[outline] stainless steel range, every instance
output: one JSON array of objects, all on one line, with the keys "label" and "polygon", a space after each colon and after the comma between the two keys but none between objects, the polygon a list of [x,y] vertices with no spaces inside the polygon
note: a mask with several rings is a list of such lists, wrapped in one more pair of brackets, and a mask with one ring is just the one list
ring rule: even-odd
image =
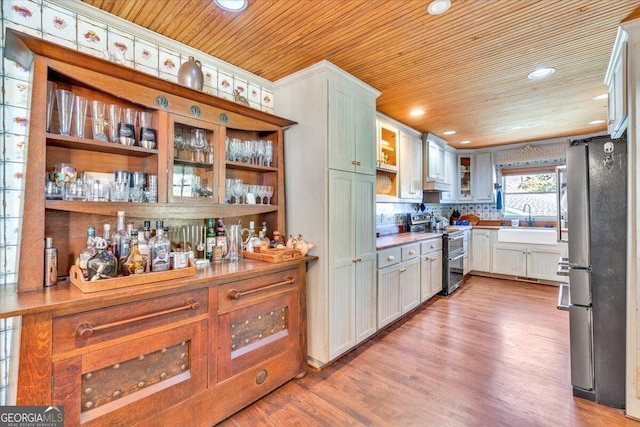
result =
[{"label": "stainless steel range", "polygon": [[443,236],[443,295],[449,295],[457,289],[464,282],[464,263],[465,259],[464,234],[464,230],[447,230]]},{"label": "stainless steel range", "polygon": [[431,214],[422,214],[415,213],[413,214],[407,214],[407,231],[414,232],[426,232],[431,230]]}]

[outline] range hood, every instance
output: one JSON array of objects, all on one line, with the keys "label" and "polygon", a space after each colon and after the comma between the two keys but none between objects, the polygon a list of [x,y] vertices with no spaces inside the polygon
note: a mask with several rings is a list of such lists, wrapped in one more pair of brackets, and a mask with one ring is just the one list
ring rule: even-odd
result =
[{"label": "range hood", "polygon": [[426,192],[448,192],[452,191],[452,185],[448,183],[441,182],[435,181],[427,181],[424,186],[423,191]]}]

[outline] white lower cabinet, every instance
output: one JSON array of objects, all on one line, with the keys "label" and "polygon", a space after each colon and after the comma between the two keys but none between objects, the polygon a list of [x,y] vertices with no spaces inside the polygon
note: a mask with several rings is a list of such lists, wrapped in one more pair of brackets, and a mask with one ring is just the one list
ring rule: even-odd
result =
[{"label": "white lower cabinet", "polygon": [[481,272],[492,272],[492,245],[495,240],[494,236],[496,232],[494,230],[484,229],[473,229],[471,239],[471,270]]},{"label": "white lower cabinet", "polygon": [[556,274],[558,261],[560,257],[566,256],[566,246],[562,245],[553,246],[543,245],[523,245],[507,243],[496,243],[494,247],[493,256],[493,272],[500,274],[511,275],[526,278],[556,281],[563,281],[562,277]]},{"label": "white lower cabinet", "polygon": [[421,301],[420,294],[421,289],[420,282],[420,244],[411,244],[378,251],[378,328],[388,325],[419,305]]},{"label": "white lower cabinet", "polygon": [[421,298],[421,302],[425,302],[430,298],[442,291],[442,239],[439,238],[426,241],[421,243],[421,262],[420,273],[421,277],[420,284],[421,288],[420,292]]}]

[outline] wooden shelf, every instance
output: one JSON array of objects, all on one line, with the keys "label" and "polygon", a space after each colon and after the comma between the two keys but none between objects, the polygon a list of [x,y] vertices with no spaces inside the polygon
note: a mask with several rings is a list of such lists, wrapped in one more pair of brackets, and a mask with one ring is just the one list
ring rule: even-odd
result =
[{"label": "wooden shelf", "polygon": [[240,162],[230,161],[226,161],[226,168],[229,169],[249,171],[275,172],[279,170],[275,167],[254,165]]},{"label": "wooden shelf", "polygon": [[209,203],[205,205],[195,205],[191,203],[148,203],[75,201],[55,200],[46,200],[45,208],[49,210],[62,211],[97,215],[116,216],[118,211],[125,210],[127,217],[145,219],[164,219],[168,218],[199,219],[210,217],[231,217],[261,214],[278,211],[278,205],[267,205],[219,204]]},{"label": "wooden shelf", "polygon": [[125,155],[137,157],[147,157],[159,154],[157,149],[148,149],[136,146],[127,146],[115,143],[96,141],[91,139],[79,138],[71,136],[66,136],[55,134],[47,133],[46,137],[48,146],[105,153]]}]

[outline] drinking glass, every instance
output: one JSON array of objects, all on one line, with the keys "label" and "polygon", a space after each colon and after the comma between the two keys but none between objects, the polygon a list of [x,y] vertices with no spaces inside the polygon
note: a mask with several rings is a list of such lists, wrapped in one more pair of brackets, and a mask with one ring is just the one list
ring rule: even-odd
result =
[{"label": "drinking glass", "polygon": [[56,89],[56,99],[58,108],[60,129],[60,134],[66,136],[70,135],[71,121],[72,114],[73,110],[73,106],[74,96],[73,92],[62,89]]},{"label": "drinking glass", "polygon": [[51,125],[53,112],[53,108],[56,96],[57,84],[48,80],[47,85],[47,113],[46,132],[50,132]]},{"label": "drinking glass", "polygon": [[110,200],[118,202],[125,202],[129,200],[129,181],[121,182],[112,181],[110,184]]},{"label": "drinking glass", "polygon": [[108,107],[109,136],[109,141],[114,143],[118,143],[118,125],[121,121],[121,113],[122,109],[119,105],[111,104]]},{"label": "drinking glass", "polygon": [[102,182],[97,179],[87,183],[87,200],[94,201],[109,201],[109,194],[110,186],[108,182]]},{"label": "drinking glass", "polygon": [[152,126],[152,112],[141,111],[139,114],[139,125],[140,129],[139,136],[139,142],[140,146],[150,149],[154,149],[156,146],[156,130]]},{"label": "drinking glass", "polygon": [[271,163],[273,159],[273,145],[272,141],[269,140],[265,140],[265,147],[264,162],[264,166],[271,166]]},{"label": "drinking glass", "polygon": [[106,123],[105,116],[105,110],[106,106],[103,102],[95,100],[91,100],[92,120],[92,127],[93,139],[99,141],[108,142],[108,138],[104,131]]},{"label": "drinking glass", "polygon": [[63,192],[63,196],[64,200],[78,200],[83,201],[87,200],[87,189],[85,184],[82,179],[78,179],[73,182],[69,182],[65,183]]},{"label": "drinking glass", "polygon": [[268,197],[268,203],[266,203],[270,205],[272,204],[271,201],[272,195],[273,197],[274,187],[272,186],[267,186],[267,192],[266,196]]},{"label": "drinking glass", "polygon": [[130,108],[125,108],[123,111],[123,120],[117,124],[117,128],[118,138],[118,142],[123,145],[131,146],[135,144],[135,127],[137,115],[137,110]]},{"label": "drinking glass", "polygon": [[258,185],[256,191],[256,195],[257,195],[260,202],[260,204],[264,205],[265,203],[263,199],[266,196],[267,190],[265,185]]},{"label": "drinking glass", "polygon": [[239,204],[240,202],[240,197],[242,196],[243,192],[243,181],[240,179],[234,179],[233,182],[232,188],[233,196],[235,199],[235,204]]},{"label": "drinking glass", "polygon": [[228,177],[225,181],[225,201],[226,203],[230,203],[233,196],[233,186],[234,180],[229,178]]},{"label": "drinking glass", "polygon": [[258,165],[263,166],[264,166],[265,144],[265,140],[258,140],[256,141],[255,150],[255,154],[257,162]]},{"label": "drinking glass", "polygon": [[74,114],[74,137],[85,138],[85,123],[86,119],[87,107],[89,102],[88,99],[78,96],[75,97],[73,112]]}]

